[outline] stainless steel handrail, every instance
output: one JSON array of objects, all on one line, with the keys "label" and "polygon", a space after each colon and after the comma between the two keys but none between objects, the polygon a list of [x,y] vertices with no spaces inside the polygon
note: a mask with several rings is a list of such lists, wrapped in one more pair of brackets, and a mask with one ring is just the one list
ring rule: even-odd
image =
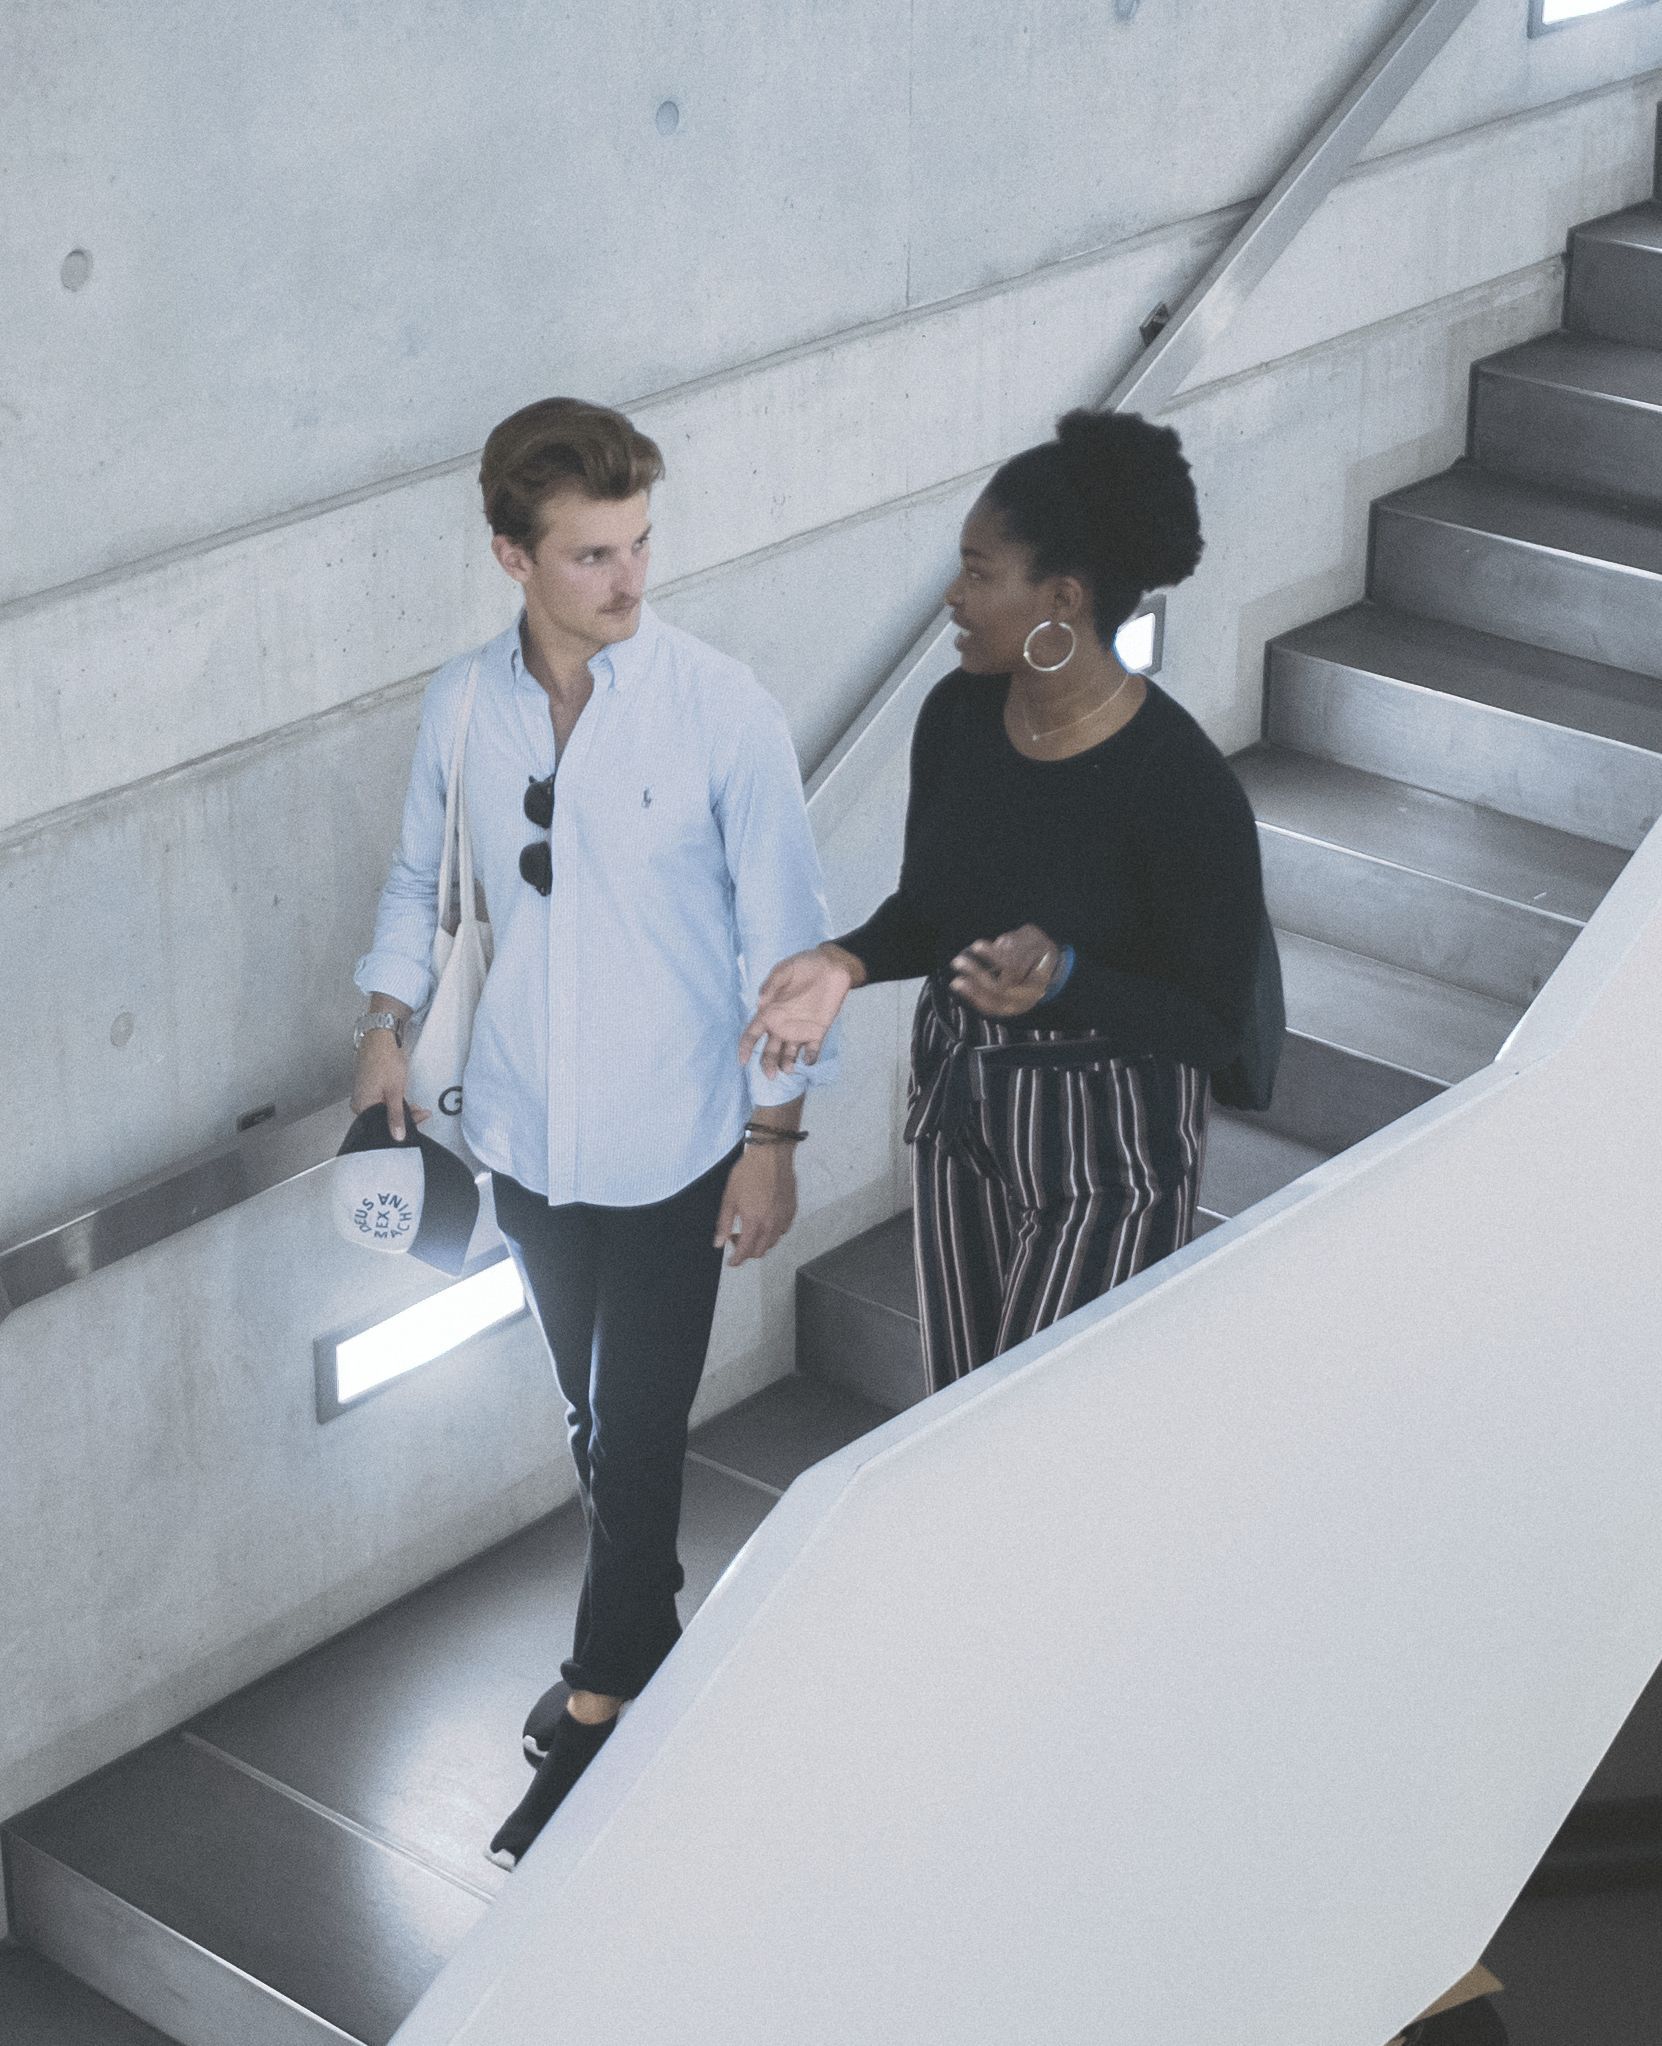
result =
[{"label": "stainless steel handrail", "polygon": [[[1419,0],[1359,74],[1271,190],[1159,332],[1101,401],[1100,409],[1156,412],[1169,403],[1206,350],[1212,346],[1460,25],[1475,9],[1478,0]],[[864,763],[875,747],[886,747],[912,722],[929,688],[952,668],[953,627],[943,609],[870,698],[808,781],[808,800],[817,829],[828,832],[848,813],[862,791]]]},{"label": "stainless steel handrail", "polygon": [[335,1154],[350,1122],[348,1105],[341,1101],[282,1125],[267,1125],[111,1193],[84,1210],[0,1252],[0,1323],[14,1310],[317,1167]]},{"label": "stainless steel handrail", "polygon": [[[1168,402],[1452,35],[1477,6],[1477,0],[1415,0],[1403,20],[1357,77],[1224,251],[1102,401],[1102,408],[1157,411]],[[0,1322],[15,1309],[324,1162],[334,1151],[347,1122],[343,1107],[325,1110],[279,1129],[259,1131],[115,1193],[57,1226],[0,1252]],[[907,730],[928,688],[952,667],[951,623],[943,610],[870,698],[806,785],[810,812],[822,833],[832,828],[859,798],[866,758]]]}]

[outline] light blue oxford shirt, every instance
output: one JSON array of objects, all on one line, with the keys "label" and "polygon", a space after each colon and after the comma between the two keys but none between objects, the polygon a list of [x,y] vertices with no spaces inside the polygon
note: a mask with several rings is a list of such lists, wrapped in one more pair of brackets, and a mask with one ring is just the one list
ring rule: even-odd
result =
[{"label": "light blue oxford shirt", "polygon": [[[737,1047],[762,980],[779,960],[832,935],[793,739],[781,708],[745,667],[643,608],[637,631],[589,661],[595,687],[558,761],[552,831],[553,894],[543,898],[518,872],[521,849],[539,835],[522,810],[526,786],[557,766],[548,698],[524,665],[518,623],[483,647],[464,763],[466,816],[495,944],[464,1075],[462,1133],[480,1160],[554,1202],[633,1206],[667,1198],[714,1165],[737,1143],[752,1105],[779,1105],[836,1076],[835,1029],[813,1067],[768,1080],[759,1048],[742,1068]],[[356,963],[355,982],[420,1008],[429,999],[448,763],[471,655],[443,666],[427,688],[398,849],[378,907],[371,950]]]}]

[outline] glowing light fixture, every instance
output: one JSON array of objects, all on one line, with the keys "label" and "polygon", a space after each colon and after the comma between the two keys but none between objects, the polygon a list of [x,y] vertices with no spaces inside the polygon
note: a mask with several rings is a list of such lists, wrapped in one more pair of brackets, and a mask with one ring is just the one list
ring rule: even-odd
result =
[{"label": "glowing light fixture", "polygon": [[1637,5],[1649,4],[1649,0],[1531,0],[1530,34],[1539,35],[1602,14]]},{"label": "glowing light fixture", "polygon": [[522,1312],[526,1303],[516,1266],[505,1256],[437,1293],[355,1334],[319,1339],[317,1345],[319,1418],[328,1419],[368,1395]]},{"label": "glowing light fixture", "polygon": [[1163,595],[1157,595],[1122,626],[1116,638],[1115,651],[1118,658],[1127,669],[1146,675],[1158,674],[1163,661],[1165,602]]}]

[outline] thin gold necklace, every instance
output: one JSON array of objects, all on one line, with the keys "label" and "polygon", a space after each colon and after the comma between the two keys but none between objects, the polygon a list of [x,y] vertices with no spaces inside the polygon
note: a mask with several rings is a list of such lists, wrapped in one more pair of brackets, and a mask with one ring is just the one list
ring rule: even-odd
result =
[{"label": "thin gold necklace", "polygon": [[1108,708],[1133,678],[1134,671],[1128,671],[1122,676],[1122,680],[1108,696],[1076,719],[1055,727],[1047,728],[1042,732],[1033,728],[1023,708],[1022,718],[1030,739],[1037,741],[1051,737],[1074,727]]}]

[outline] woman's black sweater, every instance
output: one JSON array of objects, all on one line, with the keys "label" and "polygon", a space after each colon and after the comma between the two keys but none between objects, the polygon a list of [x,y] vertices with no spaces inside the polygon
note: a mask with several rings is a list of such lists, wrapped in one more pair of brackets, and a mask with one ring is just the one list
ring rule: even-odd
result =
[{"label": "woman's black sweater", "polygon": [[991,939],[1029,922],[1077,952],[1072,975],[1057,998],[1009,1021],[1010,1028],[1104,1034],[1115,1056],[1162,1055],[1212,1071],[1239,1054],[1252,993],[1263,898],[1256,829],[1248,799],[1225,759],[1187,711],[1151,682],[1144,703],[1119,732],[1081,753],[1055,762],[1032,761],[1012,744],[1002,720],[1010,679],[955,672],[936,684],[920,711],[912,741],[910,787],[899,886],[862,925],[833,941],[859,957],[873,983],[933,974],[944,987],[954,976],[950,961],[974,939]]}]

